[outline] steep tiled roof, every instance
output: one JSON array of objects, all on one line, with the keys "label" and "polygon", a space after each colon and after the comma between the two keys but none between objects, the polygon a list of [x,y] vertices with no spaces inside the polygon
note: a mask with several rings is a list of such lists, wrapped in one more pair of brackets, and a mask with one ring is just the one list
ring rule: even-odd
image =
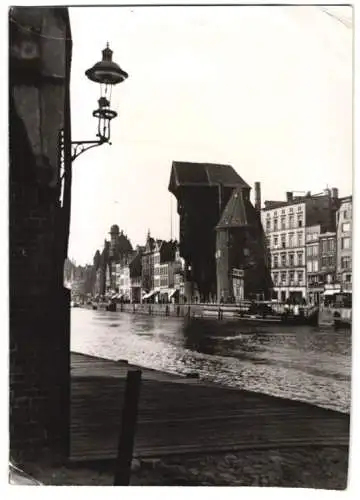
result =
[{"label": "steep tiled roof", "polygon": [[224,186],[234,187],[238,185],[248,188],[250,187],[237,173],[232,166],[228,165],[205,163],[197,163],[173,161],[169,186],[169,192],[174,192],[181,186],[209,186],[221,184]]},{"label": "steep tiled roof", "polygon": [[233,192],[220,218],[220,220],[217,226],[217,229],[227,228],[242,227],[250,225],[253,225],[253,213],[254,209],[249,201],[244,200],[242,187],[238,186]]}]

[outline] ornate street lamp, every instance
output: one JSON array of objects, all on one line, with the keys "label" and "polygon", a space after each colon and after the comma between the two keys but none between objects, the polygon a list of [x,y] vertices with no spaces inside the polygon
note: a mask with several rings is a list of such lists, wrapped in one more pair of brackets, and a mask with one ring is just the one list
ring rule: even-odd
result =
[{"label": "ornate street lamp", "polygon": [[89,149],[106,143],[110,144],[110,126],[111,120],[117,116],[116,112],[110,108],[112,92],[112,87],[122,82],[128,78],[128,74],[120,68],[121,67],[112,60],[113,53],[108,44],[102,52],[102,60],[98,62],[84,73],[93,82],[100,84],[100,97],[98,101],[98,109],[93,111],[93,115],[98,121],[97,135],[98,139],[90,141],[72,141],[71,161],[75,160],[82,153]]}]

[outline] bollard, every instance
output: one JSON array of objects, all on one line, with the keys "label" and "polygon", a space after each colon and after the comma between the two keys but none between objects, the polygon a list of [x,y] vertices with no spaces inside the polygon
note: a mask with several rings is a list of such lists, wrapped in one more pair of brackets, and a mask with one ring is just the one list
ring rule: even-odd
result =
[{"label": "bollard", "polygon": [[141,380],[141,370],[130,370],[127,375],[122,415],[120,435],[118,445],[118,450],[115,465],[114,486],[126,486],[130,485],[131,467],[138,411],[138,404],[140,392]]}]

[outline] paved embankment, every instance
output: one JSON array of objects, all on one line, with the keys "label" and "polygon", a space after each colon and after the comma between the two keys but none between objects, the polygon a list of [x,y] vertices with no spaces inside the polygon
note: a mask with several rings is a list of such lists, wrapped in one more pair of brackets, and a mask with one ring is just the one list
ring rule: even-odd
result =
[{"label": "paved embankment", "polygon": [[[188,453],[209,453],[222,451],[249,450],[288,447],[349,446],[349,416],[301,403],[249,392],[224,388],[213,385],[207,385],[195,379],[188,379],[143,368],[138,424],[134,455],[142,458]],[[115,458],[121,417],[122,401],[127,370],[132,367],[124,362],[117,362],[71,353],[71,443],[70,458],[74,461],[108,459]]]}]

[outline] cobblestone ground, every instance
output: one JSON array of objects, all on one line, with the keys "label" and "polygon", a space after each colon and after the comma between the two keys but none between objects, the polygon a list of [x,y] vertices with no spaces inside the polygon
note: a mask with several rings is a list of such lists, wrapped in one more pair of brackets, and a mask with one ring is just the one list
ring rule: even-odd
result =
[{"label": "cobblestone ground", "polygon": [[[348,448],[323,448],[274,449],[263,451],[245,451],[233,453],[190,457],[174,457],[142,461],[134,460],[131,485],[158,486],[254,486],[293,487],[342,490],[347,488]],[[111,485],[113,481],[113,470],[108,466],[94,468],[66,467],[57,468],[36,464],[27,465],[26,470],[46,485]]]}]

